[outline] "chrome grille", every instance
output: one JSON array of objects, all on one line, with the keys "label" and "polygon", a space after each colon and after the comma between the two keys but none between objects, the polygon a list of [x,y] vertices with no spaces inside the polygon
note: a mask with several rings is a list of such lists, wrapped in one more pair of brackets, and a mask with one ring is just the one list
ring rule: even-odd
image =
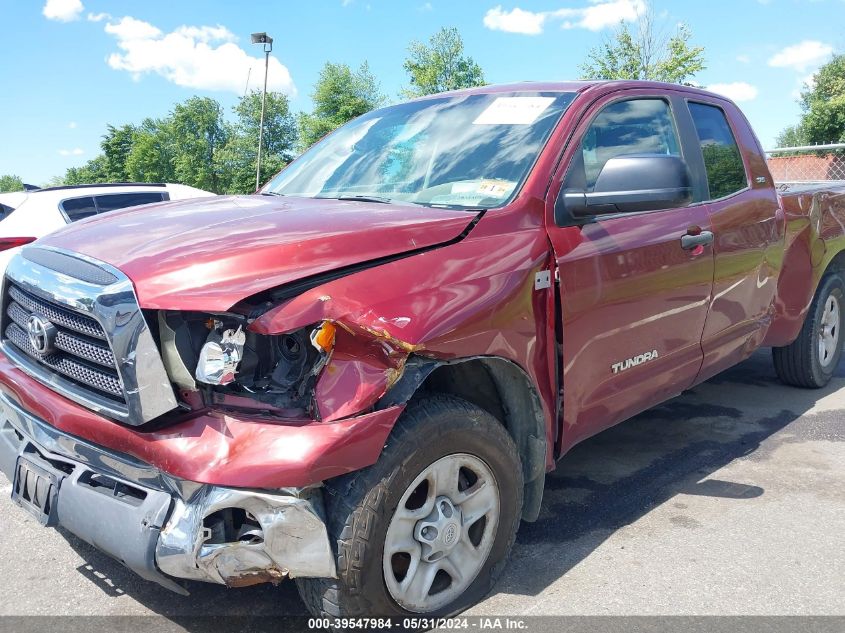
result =
[{"label": "chrome grille", "polygon": [[31,313],[38,312],[47,318],[56,326],[72,330],[102,340],[106,339],[105,332],[96,320],[50,303],[25,292],[14,285],[10,285],[8,291],[9,297]]},{"label": "chrome grille", "polygon": [[[114,354],[107,346],[71,332],[60,330],[57,334],[54,344],[57,349],[109,368],[113,368],[115,364]],[[7,309],[7,314],[18,327],[25,333],[31,312],[26,310],[13,299]]]},{"label": "chrome grille", "polygon": [[131,281],[122,272],[106,263],[81,254],[48,247],[25,246],[7,265],[0,312],[0,351],[22,372],[72,401],[119,422],[132,426],[143,425],[175,409],[178,403],[154,336],[141,309]]},{"label": "chrome grille", "polygon": [[[79,314],[28,293],[7,279],[7,298],[5,302],[4,337],[21,351],[42,365],[72,380],[83,388],[95,391],[121,403],[125,403],[124,393],[116,366],[113,352],[102,341],[106,340],[106,335],[101,325],[91,317]],[[33,313],[38,313],[49,320],[57,329],[52,352],[41,355],[31,344],[27,330],[27,324]]]}]

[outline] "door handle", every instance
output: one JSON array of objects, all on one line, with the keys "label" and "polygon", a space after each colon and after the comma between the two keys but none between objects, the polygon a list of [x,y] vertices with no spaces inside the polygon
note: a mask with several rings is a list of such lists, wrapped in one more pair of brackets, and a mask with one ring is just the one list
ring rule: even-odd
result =
[{"label": "door handle", "polygon": [[709,231],[701,231],[697,233],[689,233],[681,237],[681,247],[685,250],[694,250],[694,249],[712,244],[714,240],[714,234]]}]

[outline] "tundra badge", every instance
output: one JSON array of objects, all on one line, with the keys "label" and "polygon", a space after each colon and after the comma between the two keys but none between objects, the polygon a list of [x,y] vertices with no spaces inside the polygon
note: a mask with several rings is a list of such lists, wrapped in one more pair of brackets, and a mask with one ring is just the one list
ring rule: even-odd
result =
[{"label": "tundra badge", "polygon": [[614,363],[612,366],[612,370],[615,375],[643,363],[658,359],[658,353],[656,349],[625,360],[620,362]]}]

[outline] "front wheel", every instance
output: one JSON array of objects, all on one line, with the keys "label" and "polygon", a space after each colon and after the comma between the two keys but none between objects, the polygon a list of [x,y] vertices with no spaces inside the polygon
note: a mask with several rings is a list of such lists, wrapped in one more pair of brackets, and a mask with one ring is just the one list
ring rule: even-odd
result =
[{"label": "front wheel", "polygon": [[773,349],[773,356],[776,372],[783,383],[806,388],[820,388],[826,386],[832,377],[841,359],[844,341],[842,331],[845,314],[845,282],[840,274],[830,274],[822,279],[798,338],[790,345]]},{"label": "front wheel", "polygon": [[369,468],[326,482],[325,491],[330,537],[336,542],[338,579],[297,579],[300,593],[311,613],[320,617],[401,616],[413,615],[444,616],[462,611],[486,595],[502,571],[515,538],[521,514],[523,486],[522,468],[515,444],[503,426],[487,412],[457,397],[437,395],[411,403],[395,427],[378,462]]}]

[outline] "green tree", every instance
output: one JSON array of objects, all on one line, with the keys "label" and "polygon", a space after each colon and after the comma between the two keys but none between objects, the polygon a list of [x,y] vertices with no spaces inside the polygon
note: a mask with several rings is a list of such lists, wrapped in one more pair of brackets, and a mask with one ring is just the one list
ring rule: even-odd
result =
[{"label": "green tree", "polygon": [[834,56],[815,73],[811,81],[805,85],[799,100],[802,111],[800,123],[786,127],[777,137],[776,144],[780,147],[789,147],[813,144],[845,142],[845,53]]},{"label": "green tree", "polygon": [[[261,92],[252,92],[241,99],[234,109],[234,122],[226,121],[222,107],[215,99],[196,96],[176,104],[166,118],[146,118],[138,125],[109,125],[101,143],[102,153],[82,166],[68,169],[62,180],[67,184],[80,184],[122,181],[153,182],[177,182],[219,193],[247,193],[255,190],[255,168],[261,108]],[[266,180],[290,160],[296,140],[296,122],[290,111],[287,97],[280,93],[268,93],[262,163],[262,180]]]},{"label": "green tree", "polygon": [[402,65],[410,77],[410,86],[403,91],[404,96],[413,97],[484,85],[485,81],[482,69],[472,58],[464,55],[464,43],[457,28],[447,28],[443,27],[429,39],[427,44],[415,40],[410,43],[408,50],[409,54]]},{"label": "green tree", "polygon": [[[226,145],[217,156],[218,171],[221,175],[223,190],[227,193],[251,193],[255,190],[256,162],[260,126],[262,95],[261,91],[253,91],[243,97],[233,109],[237,120],[230,126]],[[260,182],[264,183],[290,161],[296,142],[296,122],[290,111],[288,98],[281,92],[268,92],[266,100]]]},{"label": "green tree", "polygon": [[170,119],[155,119],[147,118],[136,128],[131,149],[126,160],[126,169],[129,180],[136,182],[172,182],[176,180],[174,164],[175,148],[172,138],[172,125]]},{"label": "green tree", "polygon": [[47,181],[42,185],[42,188],[57,187],[66,185],[64,177],[60,176],[53,176]]},{"label": "green tree", "polygon": [[106,180],[110,182],[125,182],[129,180],[126,164],[132,147],[136,128],[129,124],[118,127],[109,124],[101,142],[101,148],[105,159],[104,166]]},{"label": "green tree", "polygon": [[175,106],[171,115],[169,129],[174,150],[173,164],[176,180],[180,183],[220,193],[222,181],[217,169],[217,155],[226,144],[228,133],[220,104],[212,98],[195,96]]},{"label": "green tree", "polygon": [[666,29],[656,24],[653,9],[649,8],[639,16],[634,26],[622,21],[611,37],[605,38],[601,46],[592,49],[581,67],[582,79],[620,80],[651,80],[682,84],[688,81],[705,68],[704,48],[690,46],[692,35],[687,25],[680,24],[671,35],[667,34]]},{"label": "green tree", "polygon": [[377,81],[370,71],[367,62],[363,63],[356,72],[347,65],[327,62],[321,70],[312,95],[314,108],[311,114],[301,113],[298,118],[299,138],[300,148],[304,150],[331,131],[350,120],[368,112],[382,104],[384,99]]},{"label": "green tree", "polygon": [[86,162],[86,164],[80,167],[72,167],[67,170],[64,178],[65,184],[70,185],[86,184],[108,182],[109,180],[106,169],[106,159],[104,155],[100,155]]},{"label": "green tree", "polygon": [[778,147],[793,147],[805,145],[809,143],[806,132],[800,124],[788,126],[776,137],[775,144]]},{"label": "green tree", "polygon": [[20,191],[24,190],[24,184],[21,178],[15,175],[10,175],[0,175],[0,193]]},{"label": "green tree", "polygon": [[814,74],[812,84],[806,86],[801,96],[801,104],[803,112],[801,127],[805,132],[807,140],[811,143],[832,143],[845,142],[845,53],[835,56]]}]

